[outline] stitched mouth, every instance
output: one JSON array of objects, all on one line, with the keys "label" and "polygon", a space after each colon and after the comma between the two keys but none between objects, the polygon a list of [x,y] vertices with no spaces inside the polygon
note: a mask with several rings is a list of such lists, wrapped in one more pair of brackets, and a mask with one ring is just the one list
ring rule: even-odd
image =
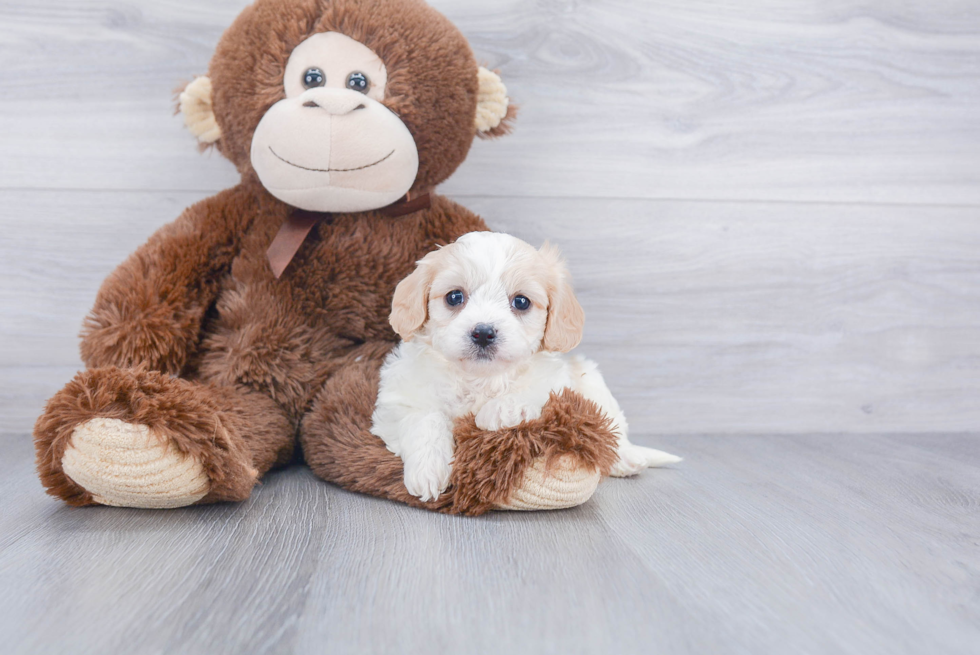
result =
[{"label": "stitched mouth", "polygon": [[388,159],[396,151],[393,150],[383,157],[375,162],[358,167],[342,169],[337,168],[319,169],[302,166],[289,161],[276,153],[270,145],[268,150],[276,157],[288,165],[304,170],[315,172],[348,172],[362,170],[376,165]]}]

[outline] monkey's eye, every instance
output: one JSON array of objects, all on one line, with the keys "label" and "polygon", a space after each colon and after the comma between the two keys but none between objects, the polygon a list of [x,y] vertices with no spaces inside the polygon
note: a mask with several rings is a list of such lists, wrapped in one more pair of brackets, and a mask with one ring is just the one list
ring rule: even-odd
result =
[{"label": "monkey's eye", "polygon": [[306,89],[325,86],[326,81],[326,77],[321,69],[313,67],[306,70],[303,76],[303,84]]},{"label": "monkey's eye", "polygon": [[448,292],[445,297],[446,303],[450,306],[457,306],[463,303],[465,299],[463,292],[459,289]]},{"label": "monkey's eye", "polygon": [[348,76],[346,84],[349,89],[363,93],[367,93],[369,84],[367,76],[360,72],[353,72]]},{"label": "monkey's eye", "polygon": [[529,309],[531,305],[531,301],[525,296],[521,295],[516,295],[513,299],[511,303],[513,308],[519,311],[525,311]]}]

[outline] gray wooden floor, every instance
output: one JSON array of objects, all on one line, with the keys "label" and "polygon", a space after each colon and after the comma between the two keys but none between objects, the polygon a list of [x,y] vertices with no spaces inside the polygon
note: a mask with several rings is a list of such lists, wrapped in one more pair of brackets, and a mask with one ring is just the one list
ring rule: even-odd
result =
[{"label": "gray wooden floor", "polygon": [[972,0],[788,0],[434,1],[467,34],[482,62],[500,70],[522,112],[514,135],[475,145],[469,160],[441,190],[482,214],[490,225],[539,243],[550,238],[566,251],[588,319],[583,351],[598,361],[626,411],[637,441],[685,456],[676,468],[603,484],[589,504],[566,512],[462,518],[437,516],[338,490],[299,467],[273,474],[246,504],[152,512],[98,508],[71,511],[44,495],[33,471],[30,429],[45,400],[78,370],[77,331],[101,281],[124,256],[188,204],[235,183],[234,167],[217,156],[200,156],[172,110],[172,88],[205,69],[215,42],[246,0],[5,0],[0,6],[0,487],[0,653],[426,652],[779,653],[979,653],[980,630],[980,5]]},{"label": "gray wooden floor", "polygon": [[312,653],[889,653],[975,654],[980,640],[978,529],[980,455],[971,436],[689,436],[658,439],[659,444],[688,455],[682,468],[604,484],[588,505],[551,514],[494,514],[478,520],[429,514],[343,491],[316,480],[305,467],[274,473],[247,503],[164,511],[65,508],[45,499],[31,472],[31,446],[13,434],[4,452],[0,490],[13,508],[0,516],[0,617],[6,652],[141,653],[293,652]]}]

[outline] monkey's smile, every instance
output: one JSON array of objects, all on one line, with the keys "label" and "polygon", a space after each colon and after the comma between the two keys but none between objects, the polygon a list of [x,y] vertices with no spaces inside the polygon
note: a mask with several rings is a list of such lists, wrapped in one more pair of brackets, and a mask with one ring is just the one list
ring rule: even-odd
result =
[{"label": "monkey's smile", "polygon": [[373,163],[354,168],[340,169],[333,168],[323,169],[311,168],[299,165],[289,161],[276,153],[270,145],[268,150],[276,157],[288,165],[304,170],[315,172],[348,172],[366,169],[375,165],[379,164],[389,158],[396,151],[393,150],[383,157]]}]

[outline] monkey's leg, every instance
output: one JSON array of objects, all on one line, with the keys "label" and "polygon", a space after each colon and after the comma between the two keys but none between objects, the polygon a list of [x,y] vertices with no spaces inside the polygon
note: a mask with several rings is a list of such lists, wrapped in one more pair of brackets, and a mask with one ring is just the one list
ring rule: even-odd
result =
[{"label": "monkey's leg", "polygon": [[391,344],[378,347],[368,344],[326,382],[300,426],[300,441],[306,461],[317,476],[348,489],[432,510],[453,513],[480,514],[492,509],[558,509],[582,504],[590,498],[603,474],[607,474],[616,457],[616,438],[596,406],[571,392],[552,397],[542,411],[542,417],[510,429],[488,432],[478,429],[472,417],[457,422],[455,430],[456,446],[449,488],[434,501],[424,502],[408,493],[404,486],[402,461],[369,431],[377,393],[380,367]]},{"label": "monkey's leg", "polygon": [[272,466],[287,462],[292,455],[294,430],[275,401],[256,391],[207,385],[148,370],[107,367],[83,371],[51,399],[34,429],[38,471],[47,491],[72,505],[98,504],[129,507],[162,508],[220,501],[246,500],[257,479]]}]

